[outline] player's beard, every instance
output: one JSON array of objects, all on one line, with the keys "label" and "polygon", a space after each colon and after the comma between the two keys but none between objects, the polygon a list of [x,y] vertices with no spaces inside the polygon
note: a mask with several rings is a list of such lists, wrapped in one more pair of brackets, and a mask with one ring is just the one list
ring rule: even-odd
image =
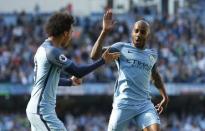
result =
[{"label": "player's beard", "polygon": [[136,48],[144,49],[145,45],[146,39],[142,38],[133,38],[133,43]]},{"label": "player's beard", "polygon": [[134,46],[137,48],[144,49],[145,45],[145,41],[133,41]]}]

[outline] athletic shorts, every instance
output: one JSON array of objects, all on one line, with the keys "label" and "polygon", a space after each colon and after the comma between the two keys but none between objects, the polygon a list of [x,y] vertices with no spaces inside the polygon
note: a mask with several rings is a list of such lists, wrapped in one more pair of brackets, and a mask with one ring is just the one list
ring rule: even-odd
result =
[{"label": "athletic shorts", "polygon": [[108,131],[126,131],[126,129],[129,123],[130,122],[132,121],[135,125],[137,130],[141,130],[153,124],[160,124],[160,120],[157,112],[154,107],[154,109],[149,109],[146,111],[139,113],[138,114],[135,110],[127,109],[113,109],[111,114],[108,126]]}]

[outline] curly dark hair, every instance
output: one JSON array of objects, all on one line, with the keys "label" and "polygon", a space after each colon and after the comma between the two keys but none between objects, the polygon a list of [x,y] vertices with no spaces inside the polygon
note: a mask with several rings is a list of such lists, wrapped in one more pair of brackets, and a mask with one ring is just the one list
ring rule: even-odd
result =
[{"label": "curly dark hair", "polygon": [[74,18],[70,15],[66,13],[59,12],[57,13],[56,13],[49,18],[46,24],[45,28],[46,32],[49,35],[47,36],[52,36],[56,37],[62,34],[63,33],[65,32],[63,31],[69,31],[71,27],[71,26],[74,22]]}]

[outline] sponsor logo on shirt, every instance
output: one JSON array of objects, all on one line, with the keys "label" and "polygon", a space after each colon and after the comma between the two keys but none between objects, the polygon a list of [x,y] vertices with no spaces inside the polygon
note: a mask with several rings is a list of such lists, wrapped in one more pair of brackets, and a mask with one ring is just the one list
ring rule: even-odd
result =
[{"label": "sponsor logo on shirt", "polygon": [[133,66],[134,67],[135,67],[145,70],[149,72],[152,68],[152,66],[144,62],[138,60],[132,59],[127,59],[127,62]]}]

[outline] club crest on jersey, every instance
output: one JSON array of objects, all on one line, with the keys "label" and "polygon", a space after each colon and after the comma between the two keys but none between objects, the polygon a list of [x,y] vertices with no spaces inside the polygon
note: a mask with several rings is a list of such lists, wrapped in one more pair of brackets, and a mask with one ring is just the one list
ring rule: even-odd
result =
[{"label": "club crest on jersey", "polygon": [[67,57],[65,55],[61,54],[59,57],[59,60],[64,63],[65,62],[67,61]]},{"label": "club crest on jersey", "polygon": [[154,62],[155,59],[153,55],[150,55],[149,57],[151,62]]}]

